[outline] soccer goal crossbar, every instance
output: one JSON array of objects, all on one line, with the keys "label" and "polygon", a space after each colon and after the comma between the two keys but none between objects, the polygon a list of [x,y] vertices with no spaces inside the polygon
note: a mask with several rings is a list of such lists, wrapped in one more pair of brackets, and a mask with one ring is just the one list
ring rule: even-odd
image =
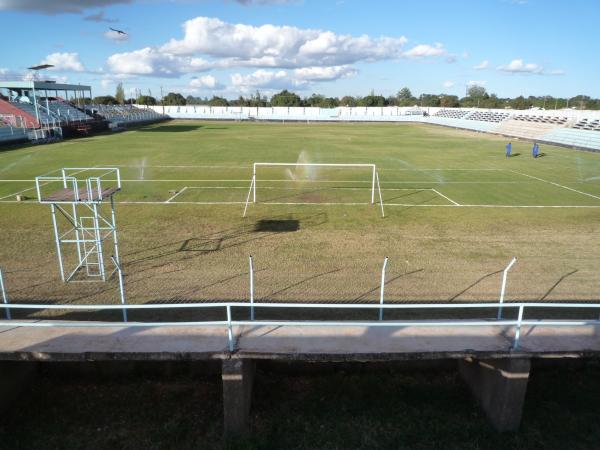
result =
[{"label": "soccer goal crossbar", "polygon": [[250,186],[246,200],[243,215],[245,218],[249,203],[257,203],[257,168],[262,167],[317,167],[340,168],[361,168],[368,169],[371,174],[371,204],[375,205],[375,193],[377,189],[382,217],[385,217],[378,172],[375,164],[341,163],[280,163],[254,162]]}]

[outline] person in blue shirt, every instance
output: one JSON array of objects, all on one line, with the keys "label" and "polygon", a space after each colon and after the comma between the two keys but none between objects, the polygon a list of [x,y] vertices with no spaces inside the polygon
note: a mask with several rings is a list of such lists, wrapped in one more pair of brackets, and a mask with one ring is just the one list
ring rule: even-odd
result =
[{"label": "person in blue shirt", "polygon": [[512,144],[510,141],[506,146],[506,158],[509,158],[511,155],[512,148]]}]

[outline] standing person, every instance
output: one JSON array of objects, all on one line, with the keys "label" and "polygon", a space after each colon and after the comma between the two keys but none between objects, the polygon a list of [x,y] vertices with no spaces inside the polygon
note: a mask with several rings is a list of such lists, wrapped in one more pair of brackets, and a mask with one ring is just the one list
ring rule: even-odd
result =
[{"label": "standing person", "polygon": [[535,141],[532,148],[532,156],[533,158],[537,158],[537,144]]},{"label": "standing person", "polygon": [[536,141],[535,146],[535,158],[537,158],[539,154],[539,143],[538,145]]},{"label": "standing person", "polygon": [[506,146],[506,158],[509,158],[511,156],[512,148],[512,144],[510,141]]}]

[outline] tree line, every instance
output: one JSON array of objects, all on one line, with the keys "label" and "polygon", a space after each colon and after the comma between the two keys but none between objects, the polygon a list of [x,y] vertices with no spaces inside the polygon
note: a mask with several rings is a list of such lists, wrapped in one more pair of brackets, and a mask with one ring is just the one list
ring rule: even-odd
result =
[{"label": "tree line", "polygon": [[184,96],[179,93],[170,92],[160,100],[150,95],[143,95],[139,92],[136,98],[126,99],[122,85],[118,84],[115,96],[103,96],[94,98],[94,103],[107,104],[125,104],[178,106],[191,105],[265,107],[313,107],[330,108],[342,106],[352,106],[381,107],[386,106],[417,107],[472,107],[502,109],[506,108],[522,110],[533,108],[548,109],[561,109],[566,108],[600,110],[600,99],[595,99],[585,95],[579,95],[569,98],[564,98],[549,96],[520,96],[513,98],[505,98],[499,97],[495,94],[489,94],[484,87],[475,85],[468,88],[465,96],[461,98],[455,95],[439,94],[422,94],[418,97],[413,95],[409,88],[405,87],[399,90],[396,95],[385,97],[381,95],[377,95],[372,91],[369,95],[362,97],[358,96],[328,97],[318,94],[303,98],[293,92],[285,90],[275,94],[269,98],[258,91],[254,94],[247,97],[241,96],[234,100],[229,100],[221,96],[205,97]]}]

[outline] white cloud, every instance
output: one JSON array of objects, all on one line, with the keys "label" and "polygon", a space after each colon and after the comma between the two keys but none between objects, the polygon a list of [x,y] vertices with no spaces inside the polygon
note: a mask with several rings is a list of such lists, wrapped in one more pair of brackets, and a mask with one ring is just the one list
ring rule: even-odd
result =
[{"label": "white cloud", "polygon": [[106,90],[108,88],[113,84],[113,80],[109,79],[102,79],[100,83],[101,83],[102,88]]},{"label": "white cloud", "polygon": [[310,67],[295,69],[294,72],[295,79],[310,81],[330,81],[342,78],[348,78],[356,75],[359,71],[349,66],[334,66],[332,67]]},{"label": "white cloud", "polygon": [[372,38],[366,35],[356,37],[349,35],[339,35],[332,32],[286,26],[263,25],[259,26],[227,23],[215,18],[199,17],[184,22],[184,38],[179,40],[172,39],[160,48],[161,52],[177,55],[187,55],[202,54],[227,59],[221,62],[223,66],[272,67],[290,68],[312,66],[326,66],[343,65],[365,60],[370,61],[398,58],[402,55],[401,47],[407,42],[405,37],[386,37]]},{"label": "white cloud", "polygon": [[443,83],[443,87],[446,88],[450,88],[454,86],[456,84],[452,81],[446,81]]},{"label": "white cloud", "polygon": [[333,67],[309,67],[296,69],[292,71],[282,70],[275,71],[260,69],[248,75],[243,75],[238,73],[231,76],[231,81],[233,87],[245,92],[258,88],[265,89],[289,89],[293,88],[304,89],[316,82],[320,82],[331,81],[356,75],[358,71],[348,66],[335,66]]},{"label": "white cloud", "polygon": [[129,37],[129,35],[124,33],[121,33],[111,30],[104,32],[104,37],[110,40],[117,42],[124,42],[128,41]]},{"label": "white cloud", "polygon": [[208,71],[212,67],[207,61],[200,58],[184,57],[160,52],[156,49],[151,47],[146,48],[126,53],[115,54],[109,57],[107,61],[108,68],[112,73],[124,75],[140,75],[170,77],[175,77],[185,73]]},{"label": "white cloud", "polygon": [[54,53],[47,56],[40,64],[49,64],[55,66],[50,70],[63,71],[69,71],[82,72],[86,70],[84,66],[80,61],[78,53]]},{"label": "white cloud", "polygon": [[435,57],[444,56],[448,55],[447,51],[441,43],[435,43],[433,46],[425,44],[421,44],[416,46],[409,50],[403,53],[403,55],[409,58],[414,58]]},{"label": "white cloud", "polygon": [[[207,68],[224,69],[235,67],[298,69],[317,67],[343,67],[359,62],[369,62],[407,58],[425,58],[449,55],[443,45],[438,43],[433,45],[421,44],[405,52],[404,47],[408,40],[404,36],[394,37],[383,36],[374,38],[367,35],[357,36],[336,34],[335,32],[285,26],[265,25],[259,26],[228,23],[216,18],[199,17],[186,21],[183,25],[183,38],[170,40],[162,46],[149,47],[132,52],[112,55],[107,63],[120,73],[130,73],[150,75],[160,75],[165,72],[172,74],[190,72],[190,68],[181,69],[188,64],[189,58],[202,60],[199,71]],[[167,72],[162,61],[168,61],[176,66]],[[135,63],[130,61],[141,59]]]},{"label": "white cloud", "polygon": [[467,85],[470,87],[473,86],[480,86],[482,87],[486,85],[488,81],[484,80],[471,80],[473,81],[468,81]]},{"label": "white cloud", "polygon": [[549,72],[550,75],[554,75],[561,76],[559,75],[564,75],[567,73],[564,70],[560,69],[554,69]]},{"label": "white cloud", "polygon": [[80,13],[89,8],[110,6],[116,4],[123,4],[132,3],[133,0],[0,0],[0,10],[12,10],[36,12],[40,12],[46,14],[75,13]]},{"label": "white cloud", "polygon": [[489,68],[489,61],[487,60],[485,60],[481,62],[481,63],[474,66],[473,65],[473,69],[478,70],[483,70]]},{"label": "white cloud", "polygon": [[507,65],[502,65],[498,67],[498,70],[511,73],[522,73],[543,74],[544,68],[538,64],[532,63],[526,63],[521,59],[515,59]]},{"label": "white cloud", "polygon": [[218,82],[214,76],[210,75],[204,76],[192,79],[190,83],[189,82],[189,87],[195,89],[205,89],[212,90],[221,89],[223,86]]},{"label": "white cloud", "polygon": [[255,88],[260,88],[283,89],[294,86],[293,81],[288,76],[287,72],[283,70],[277,71],[271,71],[260,69],[249,75],[235,74],[231,76],[231,81],[233,86],[245,90]]}]

